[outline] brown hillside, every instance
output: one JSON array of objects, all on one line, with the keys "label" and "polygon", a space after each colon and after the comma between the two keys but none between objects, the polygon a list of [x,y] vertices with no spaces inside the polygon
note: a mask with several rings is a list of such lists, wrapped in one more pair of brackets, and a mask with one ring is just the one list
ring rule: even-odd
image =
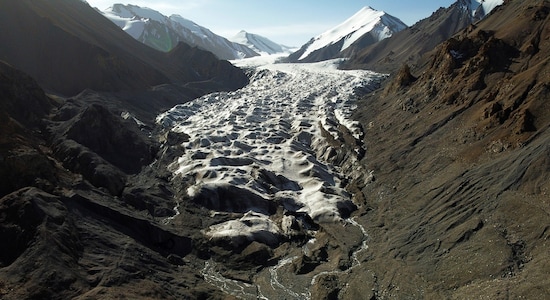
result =
[{"label": "brown hillside", "polygon": [[543,299],[550,294],[549,286],[550,188],[550,106],[550,2],[534,1],[508,1],[483,21],[461,32],[439,46],[412,73],[418,79],[402,84],[406,68],[381,92],[366,96],[356,116],[365,125],[367,154],[362,162],[374,175],[374,181],[356,183],[365,201],[363,221],[371,235],[371,254],[366,267],[374,273],[376,292],[381,298],[401,298],[408,294],[411,298],[450,299]]},{"label": "brown hillside", "polygon": [[447,8],[440,8],[429,17],[418,22],[412,26],[395,34],[391,37],[375,44],[360,50],[348,51],[343,54],[351,58],[344,64],[343,68],[361,68],[373,70],[380,72],[395,72],[402,64],[413,64],[425,54],[430,51],[440,43],[446,40],[459,31],[469,26],[473,22],[478,20],[472,20],[471,12],[463,10],[463,0],[459,0]]}]

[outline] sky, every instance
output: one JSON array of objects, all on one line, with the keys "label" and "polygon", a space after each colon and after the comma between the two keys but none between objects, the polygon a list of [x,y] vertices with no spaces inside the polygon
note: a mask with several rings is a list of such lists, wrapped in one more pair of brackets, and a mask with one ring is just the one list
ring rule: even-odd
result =
[{"label": "sky", "polygon": [[381,10],[400,19],[409,26],[420,20],[429,16],[440,7],[448,7],[457,0],[430,0],[414,1],[392,0],[343,0],[339,1],[327,0],[181,0],[85,0],[92,6],[103,10],[115,3],[131,4],[154,9],[165,15],[178,14],[212,31],[217,34],[228,38],[235,35],[242,30],[264,36],[277,43],[298,47],[304,44],[314,37],[340,24],[364,7],[369,6],[377,10]]}]

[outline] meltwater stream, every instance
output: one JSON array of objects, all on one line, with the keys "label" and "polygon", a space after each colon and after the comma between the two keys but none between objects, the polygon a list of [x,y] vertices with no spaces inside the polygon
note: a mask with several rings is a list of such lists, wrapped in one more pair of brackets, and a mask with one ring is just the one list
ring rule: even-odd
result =
[{"label": "meltwater stream", "polygon": [[[204,229],[202,233],[210,239],[231,238],[236,244],[245,240],[254,240],[270,245],[276,244],[282,237],[292,235],[298,221],[296,216],[307,214],[310,219],[316,222],[338,222],[356,226],[361,226],[351,219],[343,220],[341,215],[346,215],[354,208],[350,196],[344,189],[341,183],[343,176],[338,169],[325,162],[326,156],[331,150],[323,135],[330,134],[337,138],[342,126],[346,127],[356,139],[362,139],[361,127],[349,117],[355,106],[354,90],[359,87],[365,89],[377,87],[383,75],[367,71],[343,71],[336,68],[337,60],[313,64],[271,64],[247,66],[251,73],[249,85],[237,91],[210,94],[173,108],[157,117],[157,123],[175,132],[182,132],[190,136],[189,141],[184,143],[185,153],[170,165],[169,169],[176,175],[191,177],[193,183],[187,190],[188,197],[194,197],[197,203],[213,211],[242,213],[239,217]],[[218,286],[225,292],[241,298],[272,298],[264,296],[262,290],[278,291],[282,298],[293,299],[309,298],[308,286],[297,290],[287,287],[278,280],[278,269],[291,262],[293,258],[289,256],[270,269],[271,278],[263,283],[247,284],[225,278],[215,271],[214,262],[207,262],[202,274],[207,281]],[[293,213],[276,216],[274,205],[282,206],[284,210]]]}]

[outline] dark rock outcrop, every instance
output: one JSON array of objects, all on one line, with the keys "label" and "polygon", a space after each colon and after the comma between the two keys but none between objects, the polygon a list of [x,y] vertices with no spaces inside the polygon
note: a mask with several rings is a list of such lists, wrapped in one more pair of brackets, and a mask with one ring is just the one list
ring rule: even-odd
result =
[{"label": "dark rock outcrop", "polygon": [[197,204],[212,210],[227,212],[231,212],[246,213],[250,210],[269,215],[274,214],[277,208],[277,204],[247,189],[237,187],[233,185],[222,185],[218,186],[204,186],[199,190],[193,198],[192,201]]},{"label": "dark rock outcrop", "polygon": [[70,297],[76,295],[72,289],[77,289],[85,282],[83,274],[78,271],[78,259],[83,251],[77,228],[68,216],[68,211],[59,198],[34,188],[28,188],[15,192],[0,199],[0,237],[4,242],[1,258],[0,275],[2,279],[3,289],[9,290],[9,293],[0,292],[0,296],[13,299],[18,298],[55,298]]},{"label": "dark rock outcrop", "polygon": [[92,104],[87,107],[78,115],[72,119],[63,123],[64,132],[62,132],[62,136],[68,139],[71,139],[88,148],[126,173],[131,174],[139,172],[142,166],[151,163],[157,151],[151,141],[146,141],[142,134],[138,133],[139,129],[134,121],[126,121],[119,116],[114,115],[106,107],[96,104]]},{"label": "dark rock outcrop", "polygon": [[0,61],[0,99],[3,99],[0,103],[0,109],[4,116],[9,116],[15,121],[25,126],[38,126],[43,118],[48,114],[53,107],[52,103],[46,96],[38,84],[30,77],[26,74],[12,67],[4,62]]},{"label": "dark rock outcrop", "polygon": [[53,107],[50,100],[32,78],[6,64],[0,62],[0,188],[0,197],[24,187],[31,185],[40,186],[46,189],[53,188],[57,182],[57,177],[53,161],[49,159],[45,153],[44,141],[37,136],[43,129],[42,119],[48,114]]}]

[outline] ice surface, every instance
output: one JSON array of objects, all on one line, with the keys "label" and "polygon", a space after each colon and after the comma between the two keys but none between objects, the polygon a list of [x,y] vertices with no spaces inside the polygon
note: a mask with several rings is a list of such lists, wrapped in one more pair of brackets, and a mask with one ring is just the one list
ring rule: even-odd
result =
[{"label": "ice surface", "polygon": [[[266,244],[277,244],[279,236],[281,232],[278,226],[266,216],[258,213],[248,212],[244,216],[237,220],[233,220],[211,226],[205,233],[208,237],[215,238],[231,237],[234,238],[243,238],[247,240],[254,240],[262,242]],[[241,241],[234,242],[237,244],[243,243]]]},{"label": "ice surface", "polygon": [[[185,153],[168,167],[176,175],[193,177],[195,184],[188,189],[188,195],[209,209],[233,212],[253,211],[254,223],[247,219],[234,220],[214,226],[207,231],[211,237],[238,235],[248,237],[261,230],[263,240],[280,233],[280,228],[287,228],[270,220],[270,206],[265,202],[276,203],[296,213],[305,213],[318,222],[329,222],[340,221],[343,213],[349,212],[353,206],[341,183],[342,174],[324,161],[323,156],[330,149],[321,134],[321,128],[338,138],[338,126],[348,127],[359,139],[363,133],[356,122],[350,120],[350,114],[355,105],[354,88],[376,86],[382,75],[367,71],[343,71],[336,68],[337,60],[311,64],[271,64],[267,58],[249,60],[235,61],[237,65],[250,69],[252,73],[249,85],[237,91],[210,94],[173,108],[157,117],[157,122],[175,132],[184,132],[190,136],[189,141],[184,143]],[[243,226],[244,222],[255,226]]]}]

